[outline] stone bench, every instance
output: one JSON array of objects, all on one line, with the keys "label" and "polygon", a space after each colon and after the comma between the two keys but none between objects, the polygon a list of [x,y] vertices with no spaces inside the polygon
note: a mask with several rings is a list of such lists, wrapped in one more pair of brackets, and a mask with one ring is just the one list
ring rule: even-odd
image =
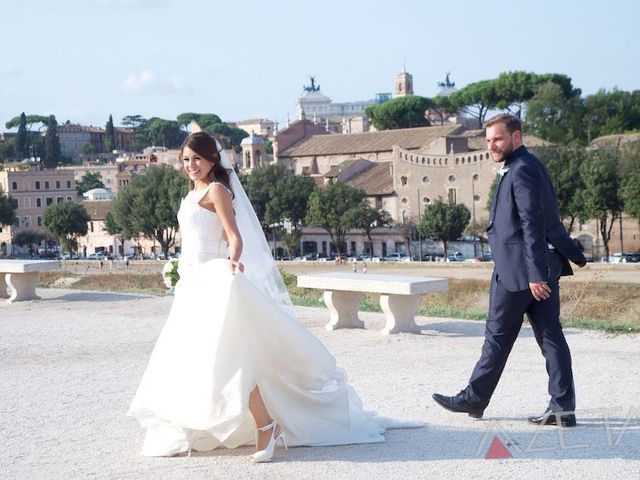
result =
[{"label": "stone bench", "polygon": [[[24,300],[39,299],[35,291],[39,278],[40,272],[47,271],[55,271],[60,270],[60,262],[56,260],[0,260],[0,298],[8,298],[7,302],[11,303]],[[9,288],[10,294],[7,293],[7,285]]]},{"label": "stone bench", "polygon": [[380,305],[386,317],[386,324],[382,331],[383,334],[405,332],[418,333],[419,329],[414,320],[419,306],[421,295],[432,292],[439,292],[448,290],[448,280],[444,278],[435,278],[372,274],[344,273],[327,273],[319,274],[302,275],[297,277],[298,287],[312,288],[324,290],[324,300],[330,312],[330,319],[326,327],[329,331],[340,328],[363,328],[364,324],[358,317],[358,310],[363,292],[380,293]]}]

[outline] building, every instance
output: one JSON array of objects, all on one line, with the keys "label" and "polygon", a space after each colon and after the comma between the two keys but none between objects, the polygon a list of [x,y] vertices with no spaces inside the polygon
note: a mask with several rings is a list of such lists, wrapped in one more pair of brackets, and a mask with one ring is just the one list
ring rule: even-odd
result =
[{"label": "building", "polygon": [[73,172],[75,182],[79,182],[87,173],[96,174],[100,174],[101,179],[105,187],[116,193],[118,190],[118,183],[117,178],[118,168],[115,162],[103,163],[88,163],[81,165],[71,165],[59,166],[58,169],[64,171],[69,171]]},{"label": "building", "polygon": [[[74,159],[79,155],[83,153],[95,153],[102,152],[104,148],[105,127],[84,126],[70,123],[58,125],[57,130],[60,143],[62,155]],[[116,150],[128,151],[132,150],[135,133],[133,129],[117,127],[115,130],[115,146]]]},{"label": "building", "polygon": [[413,76],[407,72],[403,68],[401,72],[397,75],[394,84],[394,97],[399,97],[410,96],[414,95],[413,84]]},{"label": "building", "polygon": [[291,132],[286,132],[285,142],[281,142],[281,135],[277,135],[274,144],[277,162],[286,165],[297,174],[307,173],[313,175],[323,175],[335,167],[346,161],[362,158],[375,162],[390,161],[394,156],[394,146],[400,146],[408,150],[416,150],[424,147],[437,138],[461,132],[463,128],[457,125],[449,125],[434,127],[425,127],[339,135],[315,134],[312,127],[318,127],[312,123],[307,122],[296,125],[295,135]]},{"label": "building", "polygon": [[254,134],[259,135],[266,138],[272,138],[275,134],[277,130],[277,124],[273,121],[268,119],[261,118],[257,119],[251,119],[237,122],[236,126],[249,134]]},{"label": "building", "polygon": [[78,250],[81,257],[86,257],[92,254],[101,252],[107,255],[115,257],[121,257],[124,255],[147,255],[161,252],[159,245],[152,241],[143,237],[133,240],[127,239],[123,241],[119,236],[110,235],[106,229],[106,218],[112,207],[112,200],[85,200],[81,204],[86,210],[90,217],[88,224],[87,235],[78,238]]},{"label": "building", "polygon": [[77,202],[78,200],[73,170],[47,169],[41,170],[36,166],[19,166],[4,166],[0,172],[0,188],[17,201],[16,219],[13,225],[0,228],[0,255],[7,255],[20,249],[13,246],[13,237],[21,231],[30,230],[44,233],[45,229],[42,222],[43,212],[47,206],[67,202]]},{"label": "building", "polygon": [[[331,99],[320,92],[320,85],[316,85],[314,77],[310,77],[311,85],[303,87],[303,92],[296,102],[296,110],[297,120],[311,119],[315,124],[323,125],[327,131],[335,133],[345,133],[345,127],[349,133],[363,130],[356,130],[360,128],[368,128],[368,123],[365,119],[365,108],[381,102],[389,98],[390,94],[378,94],[375,99],[361,101],[334,103]],[[352,122],[348,123],[351,118]]]}]

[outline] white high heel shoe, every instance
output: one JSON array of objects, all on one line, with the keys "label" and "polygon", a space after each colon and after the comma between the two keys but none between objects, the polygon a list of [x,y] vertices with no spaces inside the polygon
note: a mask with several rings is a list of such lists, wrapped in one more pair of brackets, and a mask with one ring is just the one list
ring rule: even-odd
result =
[{"label": "white high heel shoe", "polygon": [[271,461],[273,457],[276,444],[278,440],[282,440],[285,450],[289,450],[286,443],[286,439],[283,429],[276,437],[275,435],[277,424],[275,421],[263,427],[259,427],[258,430],[263,432],[268,430],[273,429],[268,445],[265,449],[255,452],[250,458],[253,463],[262,463]]}]

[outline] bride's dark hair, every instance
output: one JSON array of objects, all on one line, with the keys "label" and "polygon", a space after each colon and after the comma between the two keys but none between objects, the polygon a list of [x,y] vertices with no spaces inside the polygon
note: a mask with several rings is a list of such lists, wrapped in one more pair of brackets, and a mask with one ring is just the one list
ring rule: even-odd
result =
[{"label": "bride's dark hair", "polygon": [[183,152],[185,147],[187,147],[209,162],[214,165],[208,175],[209,182],[215,181],[221,183],[233,194],[230,182],[230,170],[224,167],[221,162],[220,150],[218,150],[218,146],[216,141],[212,136],[205,132],[196,132],[189,135],[184,141],[180,149],[180,170],[182,174],[186,175],[183,162]]}]

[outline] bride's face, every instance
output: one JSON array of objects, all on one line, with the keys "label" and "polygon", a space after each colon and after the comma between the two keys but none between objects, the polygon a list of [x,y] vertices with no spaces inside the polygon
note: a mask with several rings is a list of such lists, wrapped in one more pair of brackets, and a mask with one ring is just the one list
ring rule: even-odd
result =
[{"label": "bride's face", "polygon": [[199,155],[188,147],[185,147],[183,151],[182,165],[189,177],[194,182],[201,181],[207,183],[208,175],[213,168],[213,164]]}]

